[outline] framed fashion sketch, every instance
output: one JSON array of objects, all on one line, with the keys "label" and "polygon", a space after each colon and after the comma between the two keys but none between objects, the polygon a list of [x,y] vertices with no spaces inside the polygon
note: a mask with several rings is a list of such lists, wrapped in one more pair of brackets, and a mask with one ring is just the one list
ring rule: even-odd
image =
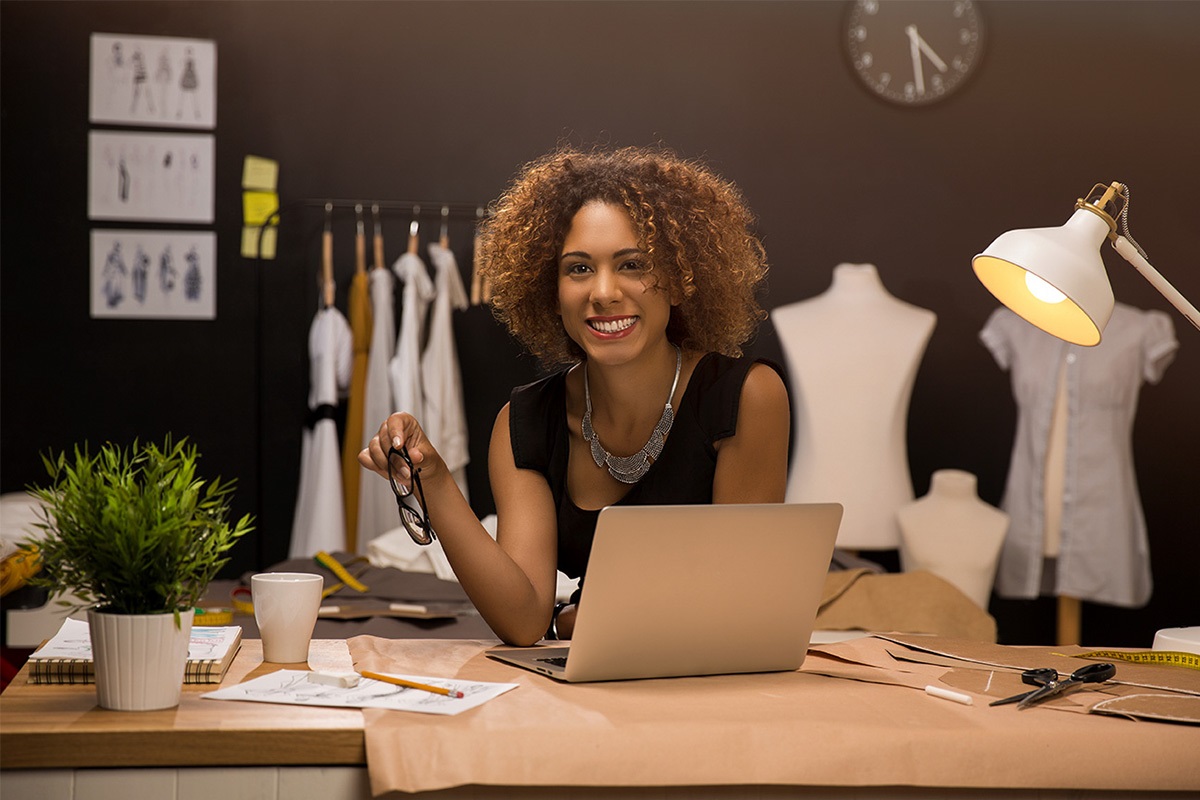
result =
[{"label": "framed fashion sketch", "polygon": [[214,136],[210,134],[160,134],[93,130],[89,134],[88,217],[99,220],[129,220],[210,223],[214,221]]},{"label": "framed fashion sketch", "polygon": [[215,41],[172,37],[120,35],[94,32],[91,36],[91,60],[89,122],[179,128],[212,129],[216,123],[216,45]]},{"label": "framed fashion sketch", "polygon": [[216,234],[209,231],[154,231],[95,229],[91,233],[91,273],[90,309],[92,318],[216,319]]}]

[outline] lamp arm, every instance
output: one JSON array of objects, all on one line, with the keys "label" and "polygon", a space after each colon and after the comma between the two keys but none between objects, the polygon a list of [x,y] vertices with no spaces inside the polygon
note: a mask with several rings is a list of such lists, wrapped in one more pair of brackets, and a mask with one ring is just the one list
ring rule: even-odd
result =
[{"label": "lamp arm", "polygon": [[1187,319],[1196,329],[1200,331],[1200,311],[1193,305],[1160,274],[1125,236],[1117,236],[1113,242],[1114,249],[1124,258]]}]

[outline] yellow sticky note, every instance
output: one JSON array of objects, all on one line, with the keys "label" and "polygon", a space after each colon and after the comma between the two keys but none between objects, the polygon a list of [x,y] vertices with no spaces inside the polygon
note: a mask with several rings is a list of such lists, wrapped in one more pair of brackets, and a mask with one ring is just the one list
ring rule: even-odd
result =
[{"label": "yellow sticky note", "polygon": [[266,224],[271,215],[278,211],[279,202],[277,193],[271,192],[247,191],[243,193],[243,208],[244,224],[249,226]]},{"label": "yellow sticky note", "polygon": [[272,260],[276,257],[277,227],[272,225],[264,228],[247,226],[243,228],[241,248],[241,255],[246,258],[254,258]]},{"label": "yellow sticky note", "polygon": [[272,192],[276,191],[279,165],[276,161],[256,156],[245,156],[244,163],[242,185],[244,189]]}]

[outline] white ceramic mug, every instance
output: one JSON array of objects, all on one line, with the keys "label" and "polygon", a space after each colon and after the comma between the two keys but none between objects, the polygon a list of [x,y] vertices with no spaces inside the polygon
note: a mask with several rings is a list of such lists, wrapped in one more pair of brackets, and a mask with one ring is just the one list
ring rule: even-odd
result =
[{"label": "white ceramic mug", "polygon": [[256,620],[262,642],[264,661],[276,663],[296,663],[307,662],[310,641],[322,599],[323,579],[320,574],[279,572],[255,574],[251,578],[252,598]]}]

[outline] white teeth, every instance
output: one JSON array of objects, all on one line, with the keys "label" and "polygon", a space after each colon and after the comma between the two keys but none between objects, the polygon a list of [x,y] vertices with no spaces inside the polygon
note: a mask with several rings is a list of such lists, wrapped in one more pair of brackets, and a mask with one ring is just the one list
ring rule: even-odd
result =
[{"label": "white teeth", "polygon": [[609,333],[616,333],[625,330],[634,324],[636,317],[629,317],[614,321],[601,321],[593,320],[588,323],[592,328],[600,332]]}]

